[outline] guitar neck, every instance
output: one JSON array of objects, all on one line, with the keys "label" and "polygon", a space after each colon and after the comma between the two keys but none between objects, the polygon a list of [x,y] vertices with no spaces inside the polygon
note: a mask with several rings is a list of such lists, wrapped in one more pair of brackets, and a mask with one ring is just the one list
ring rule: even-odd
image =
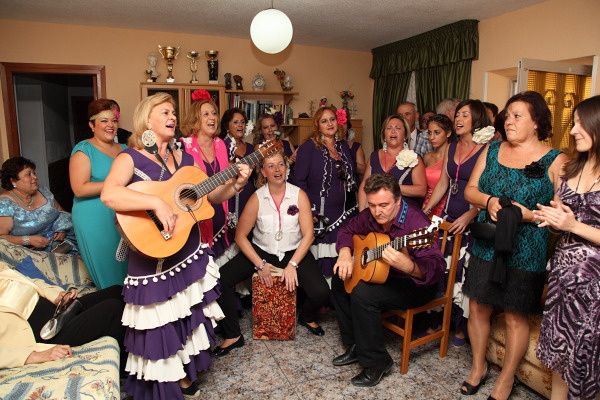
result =
[{"label": "guitar neck", "polygon": [[373,249],[368,251],[370,261],[381,258],[383,253],[384,249],[390,246],[394,248],[395,250],[399,251],[403,248],[407,246],[409,237],[410,238],[411,234],[396,238],[392,240],[388,243],[384,245],[379,246]]},{"label": "guitar neck", "polygon": [[203,197],[227,181],[237,176],[239,169],[237,164],[239,163],[246,164],[251,168],[254,168],[263,157],[262,153],[258,149],[256,151],[241,159],[239,162],[232,165],[226,169],[215,174],[211,177],[193,187],[196,193],[198,193],[199,197]]}]

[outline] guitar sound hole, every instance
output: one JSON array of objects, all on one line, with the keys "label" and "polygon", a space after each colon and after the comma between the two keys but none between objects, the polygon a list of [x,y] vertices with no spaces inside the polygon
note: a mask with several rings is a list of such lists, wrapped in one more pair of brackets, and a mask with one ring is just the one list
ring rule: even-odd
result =
[{"label": "guitar sound hole", "polygon": [[179,195],[179,199],[181,204],[185,206],[193,207],[197,202],[198,200],[198,196],[196,192],[192,189],[186,188],[181,191]]}]

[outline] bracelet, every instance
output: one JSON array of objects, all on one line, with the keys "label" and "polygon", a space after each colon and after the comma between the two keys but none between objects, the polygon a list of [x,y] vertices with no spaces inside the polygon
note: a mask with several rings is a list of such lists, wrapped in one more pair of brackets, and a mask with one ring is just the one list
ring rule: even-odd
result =
[{"label": "bracelet", "polygon": [[28,235],[24,235],[26,236],[22,236],[22,245],[25,246],[29,246],[30,244],[30,236]]},{"label": "bracelet", "polygon": [[490,200],[496,196],[492,196],[490,195],[487,200],[486,204],[486,208],[485,208],[488,213],[489,211],[488,209]]},{"label": "bracelet", "polygon": [[299,266],[298,263],[294,262],[296,261],[291,260],[287,263],[289,264],[296,268],[296,270]]},{"label": "bracelet", "polygon": [[255,270],[258,271],[262,271],[262,270],[266,264],[267,263],[265,259],[263,259],[261,260],[261,264],[260,266],[256,265],[255,266]]}]

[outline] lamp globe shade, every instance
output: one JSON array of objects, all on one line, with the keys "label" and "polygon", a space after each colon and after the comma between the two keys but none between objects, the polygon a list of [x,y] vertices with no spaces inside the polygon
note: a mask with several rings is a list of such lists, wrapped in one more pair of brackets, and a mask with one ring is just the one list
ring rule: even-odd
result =
[{"label": "lamp globe shade", "polygon": [[276,9],[269,9],[259,12],[253,19],[250,28],[250,33],[252,41],[258,49],[266,53],[273,54],[279,53],[283,50],[290,44],[293,34],[293,28],[290,20],[285,13]]}]

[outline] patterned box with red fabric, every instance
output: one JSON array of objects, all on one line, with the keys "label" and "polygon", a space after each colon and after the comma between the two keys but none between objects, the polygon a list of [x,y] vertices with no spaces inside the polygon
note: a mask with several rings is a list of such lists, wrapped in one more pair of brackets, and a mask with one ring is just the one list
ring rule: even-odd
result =
[{"label": "patterned box with red fabric", "polygon": [[286,289],[285,284],[281,281],[280,277],[273,277],[273,284],[270,288],[263,284],[256,273],[252,279],[252,304],[253,338],[263,340],[294,340],[296,331],[296,291],[291,292]]}]

